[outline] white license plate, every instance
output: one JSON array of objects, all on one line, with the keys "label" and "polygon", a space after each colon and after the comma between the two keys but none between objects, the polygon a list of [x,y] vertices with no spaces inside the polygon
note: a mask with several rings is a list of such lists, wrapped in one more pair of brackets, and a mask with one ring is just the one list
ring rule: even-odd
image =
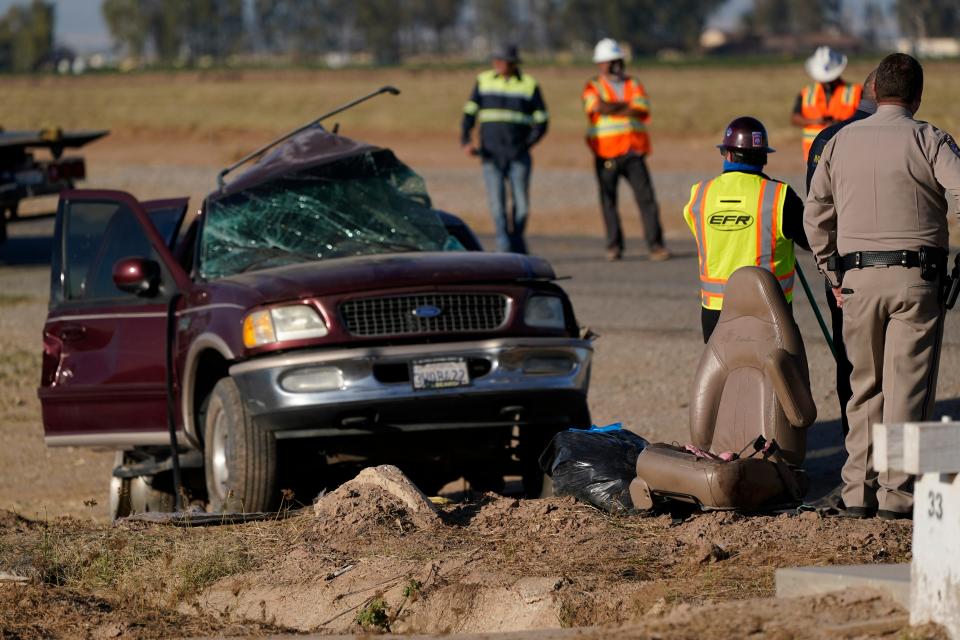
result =
[{"label": "white license plate", "polygon": [[448,360],[416,361],[412,364],[411,378],[414,390],[451,388],[469,386],[470,382],[468,367],[465,359],[452,359]]}]

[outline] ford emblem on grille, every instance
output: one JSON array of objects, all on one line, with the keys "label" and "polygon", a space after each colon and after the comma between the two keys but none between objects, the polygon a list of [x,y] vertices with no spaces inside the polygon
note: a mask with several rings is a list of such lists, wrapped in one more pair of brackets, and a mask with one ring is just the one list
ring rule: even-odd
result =
[{"label": "ford emblem on grille", "polygon": [[421,305],[412,310],[412,315],[418,318],[434,318],[442,314],[442,309],[433,305]]}]

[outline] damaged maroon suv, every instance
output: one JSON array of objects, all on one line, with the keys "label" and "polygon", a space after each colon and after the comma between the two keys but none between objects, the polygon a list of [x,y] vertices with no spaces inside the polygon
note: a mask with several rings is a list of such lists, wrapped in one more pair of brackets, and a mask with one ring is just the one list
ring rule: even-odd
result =
[{"label": "damaged maroon suv", "polygon": [[112,515],[171,509],[177,494],[215,510],[263,511],[280,505],[282,491],[305,475],[328,487],[337,464],[396,463],[428,492],[461,475],[483,488],[501,488],[504,475],[521,475],[528,493],[538,493],[543,479],[536,458],[555,431],[590,424],[587,397],[592,347],[580,334],[573,310],[549,263],[537,257],[481,252],[475,237],[457,217],[432,209],[423,181],[387,149],[366,145],[312,126],[260,158],[251,168],[207,197],[199,213],[187,217],[187,199],[141,202],[123,192],[87,190],[62,195],[56,220],[49,313],[45,326],[40,396],[47,444],[117,449],[111,496]]}]

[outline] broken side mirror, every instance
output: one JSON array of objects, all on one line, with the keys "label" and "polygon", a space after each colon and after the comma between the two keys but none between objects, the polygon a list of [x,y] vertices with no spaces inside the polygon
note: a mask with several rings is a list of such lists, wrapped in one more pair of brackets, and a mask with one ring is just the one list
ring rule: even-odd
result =
[{"label": "broken side mirror", "polygon": [[157,295],[161,280],[161,271],[159,263],[153,260],[135,257],[126,257],[115,263],[112,272],[112,279],[117,288],[124,292],[144,297],[151,297]]}]

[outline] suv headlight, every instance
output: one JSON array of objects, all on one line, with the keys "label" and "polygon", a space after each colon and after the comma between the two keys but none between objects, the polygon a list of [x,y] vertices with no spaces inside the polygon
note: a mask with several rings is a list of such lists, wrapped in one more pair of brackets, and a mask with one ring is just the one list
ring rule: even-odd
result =
[{"label": "suv headlight", "polygon": [[310,306],[299,304],[256,311],[247,315],[243,322],[243,340],[245,347],[250,348],[278,342],[323,337],[328,334],[328,329],[324,321],[316,310]]},{"label": "suv headlight", "polygon": [[525,323],[531,327],[554,329],[564,329],[566,325],[562,300],[555,296],[536,295],[529,298],[526,305],[524,319]]}]

